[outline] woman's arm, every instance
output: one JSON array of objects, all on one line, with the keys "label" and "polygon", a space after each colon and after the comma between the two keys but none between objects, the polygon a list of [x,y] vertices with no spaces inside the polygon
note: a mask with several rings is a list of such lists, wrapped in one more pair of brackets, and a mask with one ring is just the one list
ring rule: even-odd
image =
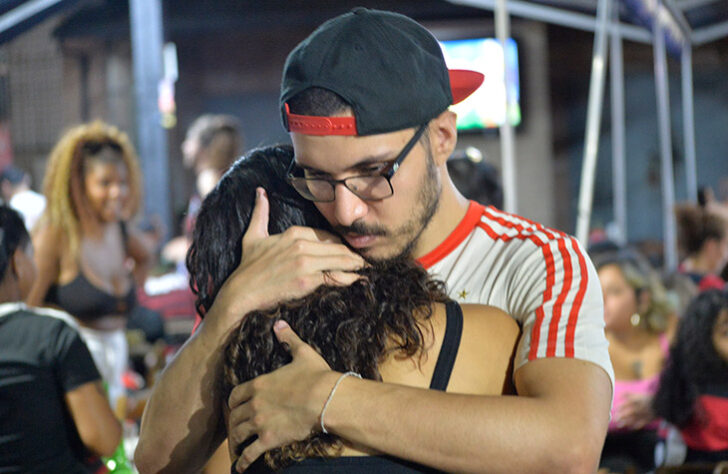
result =
[{"label": "woman's arm", "polygon": [[242,257],[240,265],[226,281],[217,296],[213,305],[197,331],[183,346],[157,380],[143,415],[139,441],[135,454],[135,462],[140,472],[198,472],[225,437],[225,428],[221,413],[222,397],[220,387],[223,348],[229,331],[244,315],[253,310],[272,306],[280,301],[303,296],[333,278],[338,284],[347,285],[358,279],[359,275],[353,272],[364,265],[363,259],[340,244],[330,235],[307,228],[293,227],[281,234],[268,236],[268,201],[263,191],[259,189],[255,208],[250,224],[242,241]]},{"label": "woman's arm", "polygon": [[58,229],[50,225],[46,225],[36,231],[33,235],[34,258],[37,269],[37,275],[35,280],[26,300],[26,303],[31,306],[39,306],[43,305],[44,300],[50,286],[58,280],[60,269],[60,256],[64,241],[62,232]]},{"label": "woman's arm", "polygon": [[134,262],[133,274],[135,283],[139,286],[143,285],[146,279],[151,262],[152,251],[148,242],[144,240],[144,237],[140,235],[135,231],[130,229],[127,242],[127,252]]},{"label": "woman's arm", "polygon": [[82,442],[89,450],[98,455],[111,456],[119,444],[121,437],[121,425],[112,412],[99,380],[84,384],[66,393],[65,400]]}]

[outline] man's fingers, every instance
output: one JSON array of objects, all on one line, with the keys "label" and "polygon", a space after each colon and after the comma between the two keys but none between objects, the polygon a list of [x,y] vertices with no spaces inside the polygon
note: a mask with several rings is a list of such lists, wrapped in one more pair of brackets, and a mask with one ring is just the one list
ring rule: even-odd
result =
[{"label": "man's fingers", "polygon": [[319,229],[302,226],[292,226],[282,233],[283,235],[291,239],[303,239],[325,243],[336,243],[340,245],[341,241],[340,237],[332,233]]},{"label": "man's fingers", "polygon": [[230,410],[228,423],[230,427],[236,427],[248,421],[253,415],[253,411],[251,408],[249,403],[243,403],[235,408]]},{"label": "man's fingers", "polygon": [[306,345],[293,330],[285,320],[277,320],[274,325],[274,331],[279,342],[287,345],[290,353],[295,357],[300,348]]},{"label": "man's fingers", "polygon": [[236,464],[236,468],[238,472],[242,473],[246,469],[259,457],[267,450],[263,445],[260,439],[258,439],[244,449]]},{"label": "man's fingers", "polygon": [[258,187],[256,191],[255,205],[247,230],[243,236],[242,244],[244,250],[246,246],[254,241],[264,238],[268,236],[269,203],[264,188]]},{"label": "man's fingers", "polygon": [[298,275],[315,274],[326,271],[329,272],[354,272],[364,267],[364,261],[356,256],[344,255],[310,255],[297,255],[291,262],[292,266],[291,271]]},{"label": "man's fingers", "polygon": [[324,271],[321,276],[322,278],[322,284],[330,285],[335,286],[348,286],[352,284],[362,278],[363,278],[360,274],[356,273],[340,271]]},{"label": "man's fingers", "polygon": [[232,416],[232,411],[236,409],[240,405],[246,402],[251,398],[252,394],[252,380],[238,385],[233,388],[228,399],[228,404]]}]

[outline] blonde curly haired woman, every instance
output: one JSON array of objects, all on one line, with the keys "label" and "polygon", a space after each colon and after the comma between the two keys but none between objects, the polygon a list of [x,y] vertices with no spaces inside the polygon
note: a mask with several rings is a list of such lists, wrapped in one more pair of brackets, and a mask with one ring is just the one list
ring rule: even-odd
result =
[{"label": "blonde curly haired woman", "polygon": [[98,121],[68,129],[49,155],[44,183],[44,193],[48,202],[46,210],[34,231],[35,260],[39,273],[27,299],[29,305],[48,305],[58,307],[73,315],[80,325],[81,333],[108,388],[110,401],[120,415],[124,391],[122,376],[127,364],[128,350],[124,332],[129,313],[135,304],[135,277],[142,282],[148,255],[142,240],[125,223],[137,212],[141,199],[141,180],[136,154],[126,134],[114,127]]}]

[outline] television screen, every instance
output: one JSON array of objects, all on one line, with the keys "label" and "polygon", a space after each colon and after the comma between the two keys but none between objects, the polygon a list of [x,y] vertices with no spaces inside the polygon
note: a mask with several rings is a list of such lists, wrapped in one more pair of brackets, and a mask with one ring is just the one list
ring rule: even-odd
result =
[{"label": "television screen", "polygon": [[[458,130],[473,130],[498,127],[504,123],[506,114],[506,93],[503,49],[499,41],[493,38],[478,38],[444,41],[440,42],[448,68],[473,70],[483,73],[485,77],[483,85],[467,99],[450,108],[458,114],[457,123]],[[510,37],[506,42],[505,52],[508,56],[508,69],[506,73],[512,88],[510,95],[511,104],[510,115],[510,124],[515,127],[521,123],[520,97],[517,43]]]}]

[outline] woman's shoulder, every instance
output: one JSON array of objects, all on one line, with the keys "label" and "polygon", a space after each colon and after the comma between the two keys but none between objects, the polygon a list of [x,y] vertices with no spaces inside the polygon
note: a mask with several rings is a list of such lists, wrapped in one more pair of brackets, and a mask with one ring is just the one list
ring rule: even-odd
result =
[{"label": "woman's shoulder", "polygon": [[463,315],[463,330],[456,363],[448,390],[461,393],[484,394],[494,395],[512,392],[511,381],[513,355],[520,335],[520,329],[516,321],[503,311],[495,307],[476,304],[461,304]]},{"label": "woman's shoulder", "polygon": [[496,307],[478,304],[465,304],[461,305],[463,312],[463,337],[479,342],[480,351],[484,351],[490,354],[502,354],[506,357],[510,355],[520,335],[520,327],[514,319],[502,310]]},{"label": "woman's shoulder", "polygon": [[506,334],[519,332],[520,328],[515,319],[502,310],[494,306],[479,304],[472,304],[461,304],[464,320],[483,329],[500,332]]},{"label": "woman's shoulder", "polygon": [[35,226],[32,232],[32,238],[34,246],[45,245],[51,246],[55,248],[63,244],[67,241],[66,234],[60,225],[43,220]]}]

